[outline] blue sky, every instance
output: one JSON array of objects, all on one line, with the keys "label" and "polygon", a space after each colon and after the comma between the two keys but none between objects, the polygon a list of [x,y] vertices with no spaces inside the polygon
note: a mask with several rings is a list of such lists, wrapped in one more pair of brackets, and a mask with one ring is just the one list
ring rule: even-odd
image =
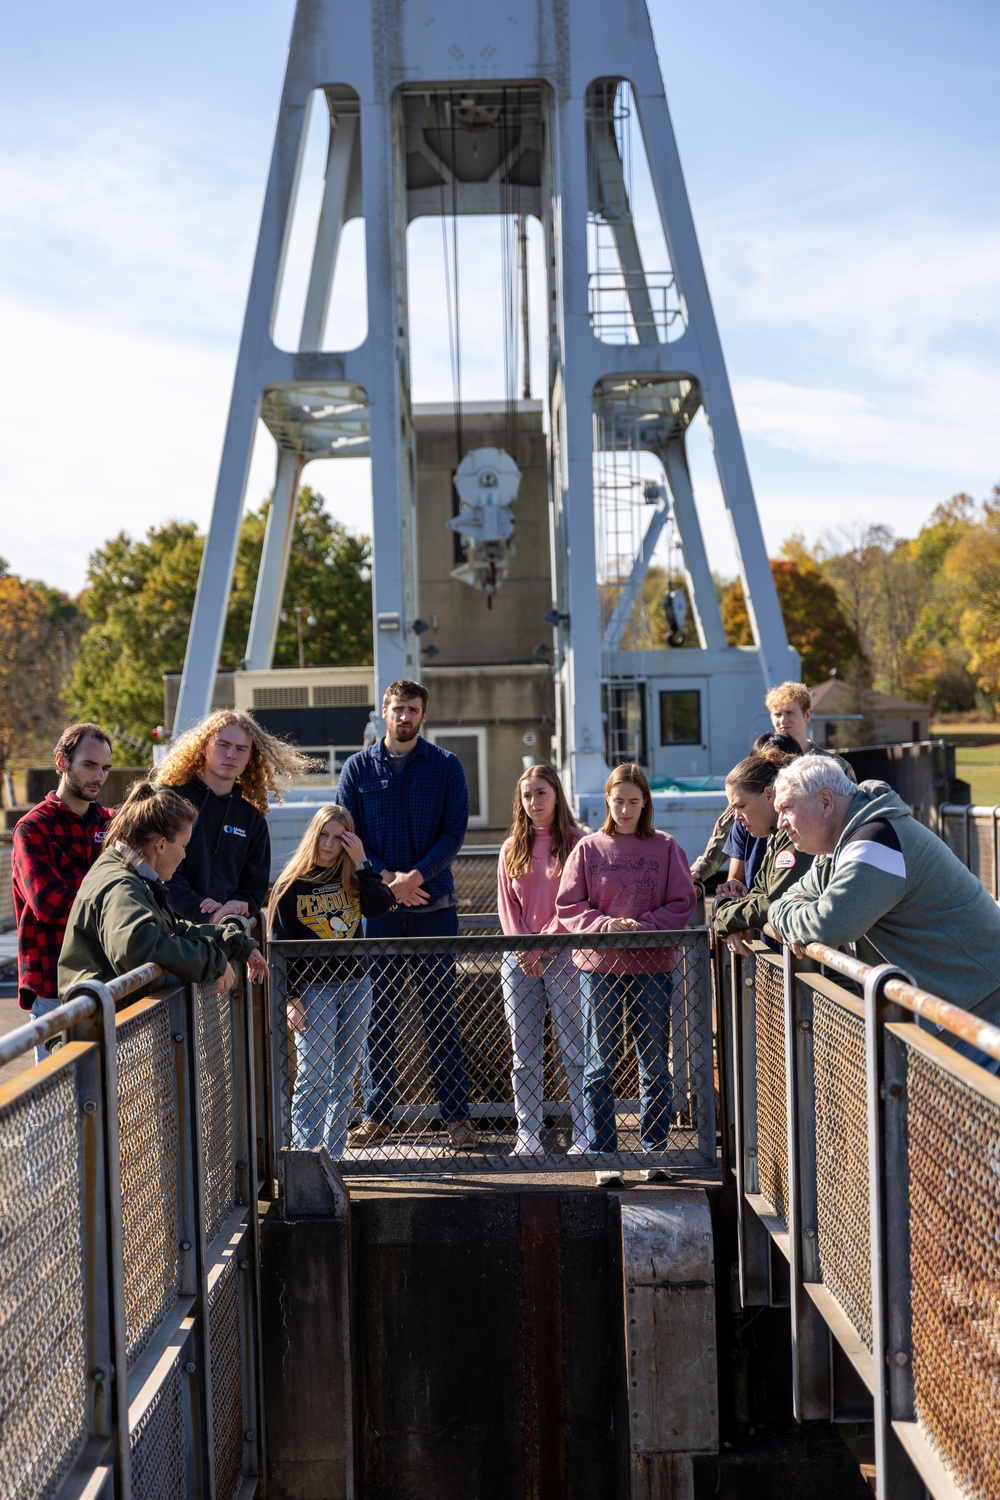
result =
[{"label": "blue sky", "polygon": [[[993,0],[891,0],[815,7],[796,0],[709,0],[694,9],[654,1],[653,27],[768,544],[773,553],[793,529],[814,536],[878,520],[911,535],[938,503],[960,488],[983,498],[1000,478],[1000,115],[1000,10]],[[45,7],[7,7],[0,58],[0,551],[17,571],[74,591],[82,586],[88,553],[123,527],[136,534],[173,516],[208,521],[293,7],[290,0],[228,0],[150,8],[115,0],[87,9],[58,0]],[[363,465],[327,465],[307,473],[349,525],[367,522]],[[693,465],[714,565],[733,570],[703,434],[693,441]],[[449,399],[448,352],[415,317],[423,348],[414,361],[417,399]],[[493,369],[468,357],[464,396],[501,396]],[[248,499],[256,504],[268,487],[272,459],[267,438],[257,446]],[[431,243],[414,240],[414,275],[435,276]]]}]

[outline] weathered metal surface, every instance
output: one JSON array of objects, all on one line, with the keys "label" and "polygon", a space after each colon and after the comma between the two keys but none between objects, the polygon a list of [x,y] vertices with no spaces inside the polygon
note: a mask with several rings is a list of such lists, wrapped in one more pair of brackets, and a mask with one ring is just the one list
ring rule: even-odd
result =
[{"label": "weathered metal surface", "polygon": [[[254,1175],[246,1016],[228,1034],[228,1046],[210,1046],[211,1012],[197,1054],[198,1006],[209,998],[180,988],[135,1002],[115,1016],[115,1000],[153,982],[160,970],[150,965],[109,986],[89,982],[74,988],[66,1004],[49,1018],[71,1038],[57,1053],[0,1090],[0,1162],[12,1156],[2,1175],[4,1250],[0,1272],[3,1331],[0,1371],[3,1441],[0,1445],[0,1488],[13,1496],[51,1494],[62,1479],[68,1494],[138,1497],[237,1495],[256,1470],[260,1438],[256,1387],[257,1297],[249,1248],[256,1207],[245,1192]],[[243,1205],[234,1209],[236,1162],[218,1153],[225,1188],[205,1194],[199,1079],[207,1069],[228,1075],[206,1114],[214,1141],[247,1142],[250,1156],[243,1164]],[[205,1201],[228,1213],[215,1265],[208,1259],[203,1217]],[[229,1287],[238,1271],[241,1289],[235,1326]],[[245,1006],[245,986],[239,984],[224,1004]],[[33,1028],[21,1028],[21,1050],[34,1044]],[[217,1454],[225,1474],[221,1490],[213,1478]],[[235,1272],[229,1269],[235,1242],[243,1246]],[[17,1339],[22,1326],[32,1335],[24,1350]],[[211,1359],[213,1324],[220,1345]],[[248,1118],[234,1120],[237,1103]]]},{"label": "weathered metal surface", "polygon": [[780,961],[769,955],[759,954],[756,962],[755,1049],[755,1068],[757,1107],[757,1172],[760,1192],[786,1227],[788,1222],[788,1159],[787,1092],[783,982]]},{"label": "weathered metal surface", "polygon": [[714,1451],[718,1444],[718,1400],[713,1239],[708,1202],[702,1191],[674,1191],[649,1205],[624,1202],[622,1206],[622,1239],[630,1446],[632,1457]]},{"label": "weathered metal surface", "polygon": [[559,1200],[555,1194],[522,1194],[520,1204],[523,1313],[522,1318],[522,1366],[524,1429],[524,1500],[565,1500],[567,1493],[563,1374],[562,1303],[560,1247]]}]

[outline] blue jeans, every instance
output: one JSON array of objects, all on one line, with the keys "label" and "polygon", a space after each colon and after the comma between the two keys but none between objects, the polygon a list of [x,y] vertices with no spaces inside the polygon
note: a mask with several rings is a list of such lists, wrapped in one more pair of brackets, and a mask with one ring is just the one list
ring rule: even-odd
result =
[{"label": "blue jeans", "polygon": [[545,1010],[548,1003],[566,1074],[573,1136],[583,1135],[585,1128],[582,1081],[583,1069],[583,1041],[579,975],[568,953],[543,955],[541,975],[525,975],[516,955],[508,952],[503,958],[501,971],[506,1019],[510,1030],[513,1057],[512,1086],[519,1130],[538,1136],[543,1123],[544,1086],[543,1066]]},{"label": "blue jeans", "polygon": [[292,1107],[292,1138],[294,1147],[305,1150],[323,1145],[331,1159],[338,1160],[342,1156],[347,1135],[354,1085],[364,1046],[372,1001],[371,979],[366,975],[336,984],[314,984],[305,989],[300,998],[305,1015],[305,1030],[294,1034],[297,1067]]},{"label": "blue jeans", "polygon": [[640,1140],[643,1150],[663,1149],[667,1142],[672,1101],[672,1081],[669,1069],[670,1022],[672,983],[670,974],[608,974],[585,972],[581,977],[586,1052],[584,1090],[591,1150],[614,1152],[618,1150],[615,1106],[612,1082],[618,1048],[623,1032],[627,1007],[640,1073]]},{"label": "blue jeans", "polygon": [[[30,1017],[37,1020],[48,1014],[59,1006],[61,1001],[36,995],[30,1010]],[[50,1054],[45,1043],[34,1047],[34,1060],[37,1065],[46,1060]]]},{"label": "blue jeans", "polygon": [[[396,1037],[400,992],[409,975],[418,997],[431,1072],[443,1122],[450,1123],[466,1119],[470,1112],[470,1093],[455,1005],[455,961],[452,953],[430,953],[425,957],[372,956],[370,968],[373,996],[363,1075],[364,1118],[391,1125],[395,1103],[397,1066]],[[383,917],[364,919],[366,939],[451,937],[458,934],[458,908],[450,907],[430,912],[401,907]]]}]

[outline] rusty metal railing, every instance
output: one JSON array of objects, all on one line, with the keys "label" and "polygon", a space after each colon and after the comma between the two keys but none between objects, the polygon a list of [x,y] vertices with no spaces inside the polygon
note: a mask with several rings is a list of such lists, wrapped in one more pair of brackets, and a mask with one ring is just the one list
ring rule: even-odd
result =
[{"label": "rusty metal railing", "polygon": [[978,878],[995,899],[1000,899],[1000,807],[991,806],[943,804],[938,810],[938,831],[951,850]]},{"label": "rusty metal railing", "polygon": [[74,985],[59,1008],[0,1039],[0,1064],[62,1034],[66,1041],[44,1061],[0,1087],[0,1209],[4,1246],[0,1272],[3,1343],[0,1359],[0,1494],[20,1500],[87,1494],[144,1500],[201,1496],[229,1500],[253,1493],[262,1454],[259,1385],[255,1138],[249,994],[242,965],[234,989],[220,998],[213,985],[168,987],[136,999],[137,994],[168,977],[151,964],[106,983]]},{"label": "rusty metal railing", "polygon": [[742,1300],[745,1306],[791,1304],[794,1406],[798,1419],[858,1418],[860,1391],[874,1418],[879,1492],[901,1497],[987,1497],[1000,1494],[1000,1337],[1000,1079],[954,1049],[959,1041],[1000,1062],[1000,1028],[913,985],[908,975],[887,965],[874,968],[818,943],[808,946],[804,960],[755,944],[752,958],[733,960],[729,1014],[732,1052]]}]

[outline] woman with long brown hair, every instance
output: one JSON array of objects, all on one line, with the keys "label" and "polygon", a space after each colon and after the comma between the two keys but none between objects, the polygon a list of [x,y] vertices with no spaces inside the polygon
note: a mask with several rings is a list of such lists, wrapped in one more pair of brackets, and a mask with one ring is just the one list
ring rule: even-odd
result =
[{"label": "woman with long brown hair", "polygon": [[[781,743],[758,743],[753,754],[736,765],[727,776],[726,789],[729,805],[739,826],[753,839],[763,844],[764,852],[749,890],[732,894],[727,886],[721,887],[713,908],[713,928],[733,952],[747,954],[751,951],[746,945],[747,935],[764,927],[770,905],[785,889],[803,876],[813,862],[813,857],[796,849],[787,831],[779,829],[775,804],[775,782],[779,772],[802,754],[798,743],[783,735],[770,738]],[[784,749],[785,741],[794,748]]]},{"label": "woman with long brown hair", "polygon": [[[332,1160],[340,1159],[344,1150],[355,1083],[367,1035],[372,996],[367,960],[358,956],[339,958],[333,949],[328,956],[290,960],[287,970],[287,1017],[294,1039],[297,1066],[292,1105],[292,1134],[294,1147],[305,1150],[322,1144]],[[383,916],[394,904],[394,898],[368,860],[348,809],[331,803],[315,813],[296,850],[276,880],[267,907],[271,940],[339,940],[360,936],[362,917]]]},{"label": "woman with long brown hair", "polygon": [[[543,1066],[545,1012],[548,1005],[566,1073],[572,1132],[569,1154],[581,1154],[587,1149],[582,1094],[583,1061],[579,979],[567,952],[529,951],[503,955],[502,984],[513,1055],[512,1083],[518,1130],[514,1154],[537,1155],[543,1152],[544,1089]],[[514,791],[512,827],[500,853],[498,868],[498,908],[503,931],[515,937],[559,930],[555,915],[555,901],[563,868],[575,843],[583,836],[572,815],[557,774],[549,765],[535,764],[523,772]]]}]

